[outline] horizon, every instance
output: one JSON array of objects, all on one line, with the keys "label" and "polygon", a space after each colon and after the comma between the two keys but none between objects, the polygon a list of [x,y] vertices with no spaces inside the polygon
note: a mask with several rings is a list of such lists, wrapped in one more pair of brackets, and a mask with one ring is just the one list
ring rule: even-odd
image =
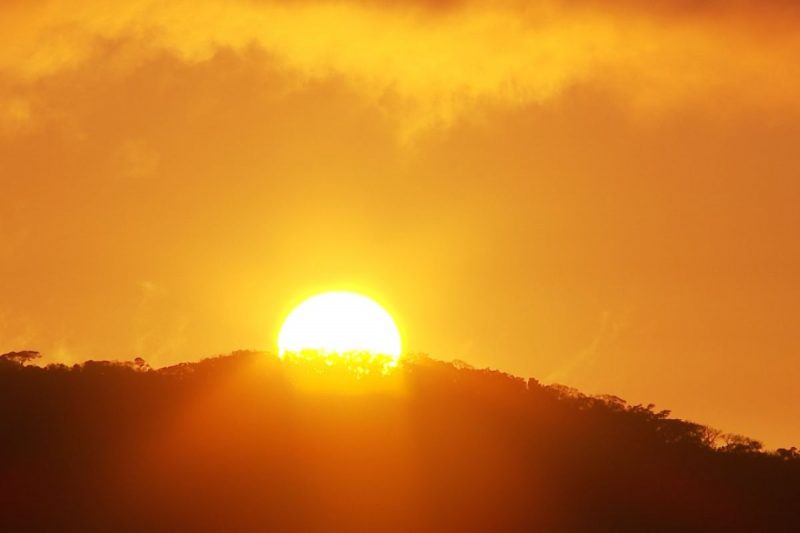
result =
[{"label": "horizon", "polygon": [[[422,359],[447,364],[459,369],[494,372],[517,379],[523,380],[527,389],[532,379],[537,385],[548,387],[563,387],[590,398],[602,399],[606,397],[613,397],[621,400],[622,404],[630,407],[647,405],[668,412],[670,418],[697,424],[729,436],[743,436],[763,445],[763,449],[771,451],[782,449],[797,448],[800,443],[771,443],[752,435],[741,434],[728,428],[716,427],[707,421],[688,419],[675,412],[667,406],[646,401],[634,401],[618,396],[612,391],[583,391],[562,383],[544,381],[535,376],[518,375],[500,368],[486,367],[478,367],[460,359],[444,360],[424,352],[404,353],[396,359],[396,365],[418,364]],[[270,357],[289,367],[297,365],[315,365],[314,359],[318,356],[296,358],[288,361],[275,350],[239,349],[228,352],[205,356],[161,366],[153,366],[143,358],[136,356],[126,359],[114,359],[92,358],[69,363],[59,362],[49,362],[37,351],[25,351],[11,352],[0,356],[22,353],[34,353],[36,356],[24,362],[24,365],[45,368],[51,365],[56,366],[79,367],[89,363],[118,363],[124,365],[132,365],[145,371],[154,371],[167,370],[187,365],[201,364],[211,360],[247,356]],[[392,368],[390,372],[385,372],[386,367],[372,356],[367,361],[355,360],[355,366],[344,366],[340,369],[357,380],[360,376],[374,377],[389,376],[397,369]],[[338,372],[329,376],[320,373],[320,378],[324,384],[326,379],[335,380],[343,376]],[[342,365],[341,360],[332,364]],[[322,390],[331,391],[323,386]],[[349,357],[345,352],[342,357]]]}]

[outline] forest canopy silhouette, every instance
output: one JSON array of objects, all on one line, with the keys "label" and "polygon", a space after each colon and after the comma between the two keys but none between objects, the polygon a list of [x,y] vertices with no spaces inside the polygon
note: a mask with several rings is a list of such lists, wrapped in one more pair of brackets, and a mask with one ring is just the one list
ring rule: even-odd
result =
[{"label": "forest canopy silhouette", "polygon": [[764,451],[759,442],[673,417],[651,405],[630,405],[616,396],[588,396],[569,388],[421,356],[405,358],[392,373],[354,373],[349,368],[283,360],[259,352],[242,352],[154,370],[141,358],[128,362],[87,361],[83,364],[36,366],[37,352],[25,351],[0,355],[0,530],[42,530],[483,531],[670,531],[749,530],[791,531],[800,529],[800,455],[795,448]]}]

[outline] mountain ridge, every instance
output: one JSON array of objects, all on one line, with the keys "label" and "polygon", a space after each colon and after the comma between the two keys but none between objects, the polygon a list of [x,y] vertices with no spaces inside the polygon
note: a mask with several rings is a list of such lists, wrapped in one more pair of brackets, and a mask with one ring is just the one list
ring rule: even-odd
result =
[{"label": "mountain ridge", "polygon": [[613,395],[588,396],[566,386],[548,385],[502,372],[418,356],[402,361],[392,373],[352,373],[352,369],[315,361],[288,361],[260,352],[240,352],[152,370],[142,358],[127,362],[89,361],[74,365],[35,366],[36,352],[14,352],[0,356],[0,423],[6,430],[1,446],[0,515],[14,529],[150,530],[419,531],[625,531],[796,530],[800,525],[800,455],[795,448],[764,451],[757,441],[676,418],[649,405],[631,405]]}]

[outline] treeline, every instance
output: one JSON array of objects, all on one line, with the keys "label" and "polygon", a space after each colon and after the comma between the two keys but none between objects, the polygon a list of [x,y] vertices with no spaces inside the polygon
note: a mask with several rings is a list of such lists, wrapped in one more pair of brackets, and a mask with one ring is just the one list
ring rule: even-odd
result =
[{"label": "treeline", "polygon": [[37,352],[13,352],[0,356],[0,530],[10,531],[800,531],[800,454],[796,448],[764,451],[759,442],[675,418],[651,405],[630,405],[615,396],[585,396],[576,390],[420,356],[406,359],[388,373],[383,362],[360,361],[360,369],[315,360],[282,361],[268,354],[245,352],[154,370],[143,360],[36,366]]}]

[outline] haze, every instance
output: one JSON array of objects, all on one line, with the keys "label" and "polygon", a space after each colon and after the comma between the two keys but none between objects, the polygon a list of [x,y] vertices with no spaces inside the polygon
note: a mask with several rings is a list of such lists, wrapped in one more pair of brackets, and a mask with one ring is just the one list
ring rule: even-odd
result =
[{"label": "haze", "polygon": [[574,0],[524,6],[516,2],[420,2],[403,9],[390,2],[290,3],[212,1],[181,3],[132,2],[114,12],[104,3],[86,0],[70,3],[4,2],[0,14],[0,351],[39,349],[50,363],[140,356],[156,367],[242,348],[273,349],[282,318],[304,296],[326,290],[364,290],[376,296],[400,323],[407,349],[603,393],[670,407],[676,415],[764,440],[770,448],[800,443],[796,389],[800,377],[799,244],[800,160],[798,9],[792,1],[676,3]]}]

